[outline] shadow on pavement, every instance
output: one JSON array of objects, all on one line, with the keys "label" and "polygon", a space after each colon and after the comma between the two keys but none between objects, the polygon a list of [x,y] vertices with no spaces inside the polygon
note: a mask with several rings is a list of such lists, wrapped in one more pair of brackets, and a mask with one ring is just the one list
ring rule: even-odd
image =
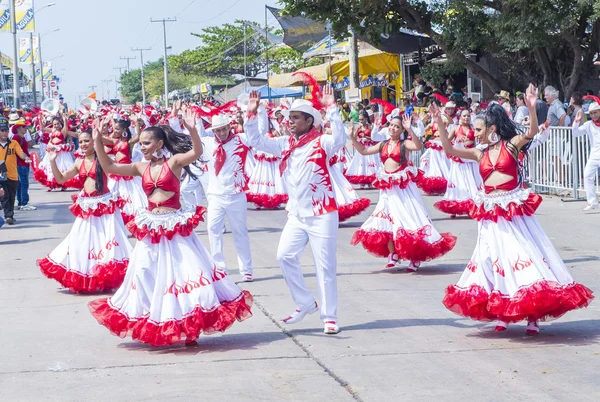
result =
[{"label": "shadow on pavement", "polygon": [[408,264],[404,264],[400,267],[390,268],[386,268],[379,270],[369,272],[372,274],[404,274],[425,276],[432,275],[446,275],[453,274],[464,271],[466,264],[462,263],[450,264],[440,264],[428,266],[426,262],[419,268],[418,272],[412,273],[407,273],[406,270]]},{"label": "shadow on pavement", "polygon": [[533,336],[529,336],[525,334],[526,322],[511,324],[507,330],[501,333],[494,332],[492,327],[488,330],[469,333],[465,335],[472,338],[493,339],[508,339],[511,343],[516,343],[534,345],[558,345],[575,346],[596,345],[600,337],[600,320],[583,320],[579,321],[571,321],[547,323],[540,323],[540,334]]},{"label": "shadow on pavement", "polygon": [[563,262],[566,263],[573,263],[591,261],[595,261],[600,260],[600,257],[596,256],[583,256],[583,257],[568,259],[564,259]]},{"label": "shadow on pavement", "polygon": [[129,342],[121,343],[118,347],[132,351],[144,351],[150,354],[196,355],[205,353],[226,352],[234,350],[253,350],[262,345],[278,341],[284,340],[289,337],[282,332],[261,332],[259,333],[225,334],[218,336],[201,335],[198,339],[196,345],[186,346],[183,341],[174,345],[162,347],[153,347],[149,345],[135,342]]},{"label": "shadow on pavement", "polygon": [[[27,239],[11,240],[0,242],[0,244],[4,245],[21,244],[37,242],[51,239],[55,239],[52,237],[46,237],[42,238],[36,238],[32,239],[32,238]],[[42,226],[40,227],[44,227],[46,226]]]}]

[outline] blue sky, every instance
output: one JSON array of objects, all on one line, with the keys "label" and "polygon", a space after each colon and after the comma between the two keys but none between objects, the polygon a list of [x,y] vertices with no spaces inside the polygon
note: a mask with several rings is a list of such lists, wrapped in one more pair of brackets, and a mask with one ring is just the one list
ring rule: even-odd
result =
[{"label": "blue sky", "polygon": [[[110,86],[111,97],[115,94],[114,76],[119,74],[113,67],[127,65],[120,57],[135,56],[136,60],[130,60],[131,68],[140,66],[139,52],[133,54],[130,47],[153,48],[144,54],[144,61],[156,60],[163,55],[162,23],[150,23],[150,18],[176,17],[178,22],[167,23],[167,42],[172,48],[171,52],[176,53],[199,45],[201,40],[189,34],[210,26],[218,25],[240,19],[264,22],[264,5],[279,7],[276,0],[121,0],[92,1],[88,0],[35,0],[35,9],[39,10],[51,1],[57,5],[41,10],[36,17],[36,31],[43,35],[59,27],[59,32],[50,33],[42,38],[42,54],[44,61],[56,58],[53,62],[53,70],[64,79],[59,90],[72,105],[79,95],[90,92],[89,85],[97,85],[98,97],[102,93],[100,85],[104,85],[105,96],[107,88],[102,80],[112,79]],[[1,32],[0,37],[0,51],[12,56],[12,34]],[[277,24],[269,12],[270,24]],[[21,33],[18,37],[25,36],[29,33]]]}]

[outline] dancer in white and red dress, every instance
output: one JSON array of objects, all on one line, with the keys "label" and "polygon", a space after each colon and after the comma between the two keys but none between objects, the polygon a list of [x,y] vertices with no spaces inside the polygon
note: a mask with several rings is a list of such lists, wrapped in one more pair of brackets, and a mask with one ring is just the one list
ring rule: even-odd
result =
[{"label": "dancer in white and red dress", "polygon": [[[256,163],[248,182],[247,201],[255,204],[259,208],[274,209],[278,208],[283,204],[287,203],[288,199],[287,191],[284,180],[279,173],[279,164],[281,158],[261,151],[255,151],[254,156]],[[266,134],[270,138],[276,138],[272,131]]]},{"label": "dancer in white and red dress", "polygon": [[[349,182],[356,185],[361,185],[361,187],[369,187],[376,178],[376,174],[381,164],[379,158],[375,155],[371,154],[367,155],[363,155],[355,152],[345,174]],[[359,117],[360,126],[356,129],[355,133],[359,143],[366,148],[372,146],[378,143],[371,139],[371,129],[370,118],[366,112],[362,112]],[[350,123],[350,131],[354,130],[354,124]]]},{"label": "dancer in white and red dress", "polygon": [[424,173],[417,183],[418,187],[427,195],[436,195],[445,194],[447,187],[447,179],[449,176],[450,162],[447,156],[444,152],[437,132],[437,124],[434,122],[426,127],[426,136],[431,135],[429,140],[424,143],[424,147],[427,149],[420,158],[420,169]]},{"label": "dancer in white and red dress", "polygon": [[[52,121],[52,127],[43,129],[50,132],[50,138],[47,146],[52,146],[55,152],[53,157],[60,172],[65,172],[71,168],[74,163],[74,159],[71,153],[74,150],[72,144],[67,143],[68,136],[77,136],[78,134],[68,130],[68,126],[61,117],[55,117]],[[69,187],[76,188],[80,188],[80,184],[77,179],[58,184],[54,177],[50,161],[50,157],[47,152],[42,160],[38,165],[34,157],[34,178],[41,184],[50,190],[59,188],[63,190]]]},{"label": "dancer in white and red dress", "polygon": [[[411,118],[405,115],[392,117],[388,129],[390,139],[369,148],[363,146],[353,137],[353,142],[358,152],[364,154],[380,155],[383,165],[378,172],[377,179],[374,183],[375,187],[380,189],[380,197],[374,212],[353,236],[351,244],[362,244],[367,251],[379,257],[389,257],[386,267],[392,268],[402,260],[411,261],[406,271],[415,272],[422,262],[441,257],[454,247],[456,238],[449,233],[439,233],[434,227],[415,184],[423,173],[408,163],[408,152],[421,150],[422,145],[418,136],[412,131]],[[403,139],[410,134],[411,140]]]},{"label": "dancer in white and red dress", "polygon": [[322,97],[318,84],[313,80],[312,101],[329,107],[327,113],[332,129],[332,136],[322,135],[318,130],[321,119],[319,111],[307,100],[296,99],[286,113],[289,117],[291,137],[287,138],[280,137],[271,139],[260,134],[256,115],[261,95],[252,90],[249,100],[246,132],[251,145],[259,149],[274,155],[281,155],[280,170],[288,187],[289,200],[286,206],[288,213],[288,219],[282,233],[277,254],[281,269],[296,306],[296,310],[283,320],[287,324],[299,323],[307,314],[315,313],[319,308],[312,293],[307,287],[303,276],[299,258],[307,244],[311,244],[319,290],[321,319],[324,324],[324,334],[335,334],[339,332],[337,308],[336,247],[339,221],[335,196],[328,167],[329,160],[345,143],[345,133],[333,94],[333,89],[329,86],[324,87]]},{"label": "dancer in white and red dress", "polygon": [[539,333],[538,321],[557,318],[571,310],[588,306],[593,298],[591,290],[573,280],[564,263],[534,215],[542,200],[540,196],[521,186],[522,172],[518,161],[519,153],[524,153],[537,131],[536,101],[538,92],[530,84],[525,99],[529,111],[530,129],[522,134],[508,117],[504,109],[498,105],[489,106],[484,119],[475,120],[475,135],[488,145],[487,150],[455,148],[448,139],[440,122],[440,135],[445,151],[454,156],[478,161],[485,190],[476,198],[470,216],[479,221],[479,232],[476,246],[470,261],[457,284],[448,287],[443,302],[447,308],[457,314],[481,321],[497,320],[496,331],[504,331],[510,323],[528,320],[526,332],[531,335]]},{"label": "dancer in white and red dress", "polygon": [[[479,192],[482,184],[482,180],[479,171],[478,164],[474,161],[453,156],[448,155],[450,162],[450,168],[446,192],[442,200],[438,201],[434,205],[437,209],[448,214],[453,218],[457,215],[468,215],[473,204],[473,200]],[[460,115],[460,124],[456,125],[450,130],[448,138],[454,141],[455,147],[469,149],[475,147],[475,140],[474,131],[470,124],[471,118],[469,110],[463,110]]]},{"label": "dancer in white and red dress", "polygon": [[[125,224],[134,219],[136,211],[147,207],[147,199],[142,188],[142,181],[140,177],[134,176],[123,176],[110,174],[108,186],[111,192],[117,193],[126,202],[121,211]],[[119,120],[113,126],[112,135],[108,137],[103,136],[103,143],[111,149],[111,154],[114,155],[115,162],[122,164],[131,164],[132,137],[129,120]]]},{"label": "dancer in white and red dress", "polygon": [[81,159],[77,159],[72,167],[63,173],[59,169],[56,162],[59,153],[50,145],[46,151],[57,183],[62,183],[76,176],[80,178],[84,188],[74,200],[73,205],[69,208],[76,218],[72,228],[67,237],[46,257],[36,262],[44,275],[59,282],[62,286],[78,293],[108,291],[117,288],[123,282],[132,248],[127,237],[127,232],[120,214],[120,209],[125,202],[115,193],[111,193],[108,188],[106,175],[97,161],[92,142],[92,135],[90,131],[86,131],[79,135],[80,150],[86,155]]},{"label": "dancer in white and red dress", "polygon": [[[251,316],[252,296],[246,291],[242,291],[224,272],[217,268],[210,254],[193,231],[202,219],[205,208],[182,209],[180,202],[180,182],[181,170],[199,158],[202,153],[202,146],[195,124],[196,115],[189,109],[184,111],[184,123],[190,133],[189,137],[175,132],[169,127],[147,127],[140,135],[141,149],[148,163],[120,164],[113,162],[104,151],[99,132],[94,133],[96,151],[103,167],[107,172],[124,176],[141,176],[144,190],[148,197],[148,209],[138,213],[128,226],[138,241],[131,255],[129,267],[123,284],[111,298],[92,301],[89,306],[94,317],[114,334],[121,337],[129,335],[135,340],[155,346],[169,345],[185,339],[187,343],[194,343],[201,333],[208,334],[228,329],[236,320],[241,321]],[[163,148],[167,149],[173,156],[166,160]]]}]

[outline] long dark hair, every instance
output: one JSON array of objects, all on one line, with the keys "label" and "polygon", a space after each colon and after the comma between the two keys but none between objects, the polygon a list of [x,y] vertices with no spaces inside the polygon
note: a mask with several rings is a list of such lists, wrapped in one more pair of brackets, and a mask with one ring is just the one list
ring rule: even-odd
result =
[{"label": "long dark hair", "polygon": [[[496,132],[500,138],[504,141],[507,149],[516,159],[519,166],[519,183],[522,183],[523,177],[523,169],[527,159],[528,159],[528,149],[530,145],[530,142],[528,142],[518,150],[516,146],[509,141],[516,136],[524,134],[525,128],[517,125],[509,118],[503,107],[498,104],[494,104],[487,108],[485,115],[485,127],[496,126]],[[520,162],[519,153],[524,153],[524,160]]]},{"label": "long dark hair", "polygon": [[[165,125],[161,125],[159,126],[154,126],[146,127],[143,131],[149,132],[152,136],[152,138],[158,141],[162,140],[166,149],[173,155],[181,153],[185,153],[193,149],[191,138],[187,135],[178,133],[169,126]],[[187,174],[194,179],[198,177],[193,174],[188,166],[184,166],[184,169]]]},{"label": "long dark hair", "polygon": [[[96,165],[95,172],[96,176],[95,183],[95,189],[98,194],[102,194],[104,187],[104,172],[101,165],[97,160],[97,156],[94,149],[94,157],[96,161]],[[92,139],[92,130],[93,129],[89,128],[84,131],[80,134],[85,134],[90,136]],[[83,160],[82,163],[86,163]]]},{"label": "long dark hair", "polygon": [[116,124],[118,125],[125,130],[127,141],[131,140],[132,136],[132,134],[130,128],[131,123],[129,120],[119,119]]}]

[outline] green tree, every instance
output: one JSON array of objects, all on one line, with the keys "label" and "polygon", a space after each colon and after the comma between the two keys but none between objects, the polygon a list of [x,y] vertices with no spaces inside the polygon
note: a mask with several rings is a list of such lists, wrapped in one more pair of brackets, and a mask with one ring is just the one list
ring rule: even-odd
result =
[{"label": "green tree", "polygon": [[[433,0],[370,0],[320,1],[316,2],[281,0],[286,12],[292,15],[303,14],[312,19],[323,21],[326,17],[332,21],[334,31],[341,37],[347,36],[347,26],[351,26],[360,34],[370,37],[375,44],[382,33],[396,32],[400,28],[405,28],[429,35],[448,58],[459,61],[467,68],[484,80],[492,90],[496,91],[518,82],[521,86],[529,79],[545,85],[552,84],[563,90],[567,95],[576,89],[582,75],[591,73],[593,56],[600,50],[600,26],[598,19],[600,8],[597,0]],[[489,55],[499,64],[489,71],[476,63],[474,55]]]}]

